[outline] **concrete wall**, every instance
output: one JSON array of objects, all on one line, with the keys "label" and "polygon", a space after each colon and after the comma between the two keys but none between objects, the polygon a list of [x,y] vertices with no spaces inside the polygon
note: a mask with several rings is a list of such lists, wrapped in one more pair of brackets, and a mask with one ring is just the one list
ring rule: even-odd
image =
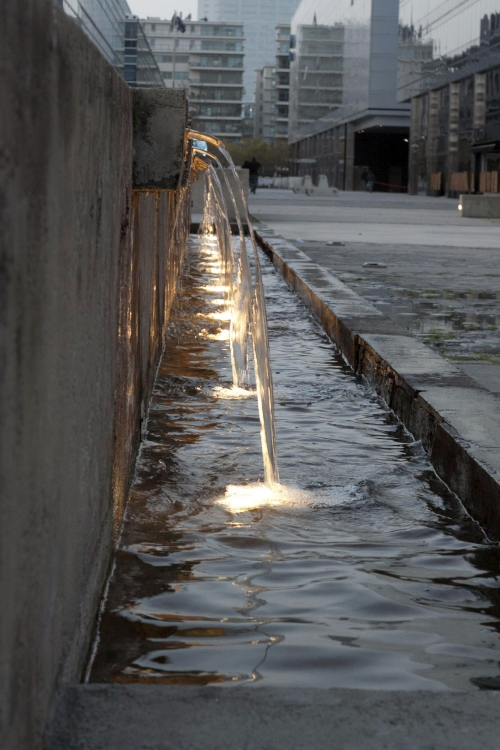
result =
[{"label": "concrete wall", "polygon": [[[52,698],[61,682],[80,679],[113,543],[123,510],[140,433],[140,419],[145,413],[173,289],[183,235],[172,237],[173,218],[179,196],[173,193],[132,193],[132,103],[129,89],[78,28],[51,0],[5,0],[0,5],[2,36],[0,51],[0,227],[0,603],[0,747],[4,750],[36,750],[40,745]],[[172,273],[165,293],[165,272]]]},{"label": "concrete wall", "polygon": [[500,218],[500,195],[494,194],[477,195],[461,194],[458,201],[462,208],[462,217],[473,218],[486,218],[493,219]]}]

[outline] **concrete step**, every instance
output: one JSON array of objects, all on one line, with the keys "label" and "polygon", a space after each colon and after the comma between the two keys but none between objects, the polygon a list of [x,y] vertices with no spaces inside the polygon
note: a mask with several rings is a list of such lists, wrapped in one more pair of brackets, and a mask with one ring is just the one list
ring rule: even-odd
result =
[{"label": "concrete step", "polygon": [[124,685],[92,684],[68,687],[61,697],[47,745],[48,750],[432,750],[487,750],[500,747],[500,691],[452,692],[414,692],[248,687],[193,687],[135,684]]}]

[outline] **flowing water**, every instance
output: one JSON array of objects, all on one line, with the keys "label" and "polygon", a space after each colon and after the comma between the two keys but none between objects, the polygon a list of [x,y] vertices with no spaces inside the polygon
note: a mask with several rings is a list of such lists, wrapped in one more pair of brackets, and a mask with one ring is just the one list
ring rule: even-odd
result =
[{"label": "flowing water", "polygon": [[[217,242],[221,272],[221,279],[224,285],[231,319],[230,339],[234,386],[240,386],[246,373],[248,325],[251,317],[256,389],[261,427],[261,441],[265,478],[269,487],[279,481],[279,475],[276,448],[273,384],[270,364],[266,306],[257,245],[244,194],[230,156],[224,151],[220,151],[230,162],[235,187],[241,191],[253,252],[253,263],[254,287],[252,296],[252,281],[241,219],[231,185],[223,172],[237,218],[240,240],[238,270],[235,277],[233,269],[235,264],[235,248],[231,249],[231,241],[227,207],[217,173],[212,164],[208,172],[208,197],[202,222],[202,227],[216,226]],[[218,157],[212,157],[220,165]]]},{"label": "flowing water", "polygon": [[191,238],[186,254],[182,286],[174,305],[166,349],[160,365],[149,420],[103,610],[90,680],[230,686],[245,685],[447,690],[500,686],[499,548],[485,539],[457,500],[437,478],[422,451],[373,392],[346,367],[336,349],[266,260],[261,265],[268,312],[271,363],[274,375],[276,425],[282,485],[264,485],[259,437],[259,410],[253,382],[247,389],[234,386],[227,305],[214,256],[214,238]]}]

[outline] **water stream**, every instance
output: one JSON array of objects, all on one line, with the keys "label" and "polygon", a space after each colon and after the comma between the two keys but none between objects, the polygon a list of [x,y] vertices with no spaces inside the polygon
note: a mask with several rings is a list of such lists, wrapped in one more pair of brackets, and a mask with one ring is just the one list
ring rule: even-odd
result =
[{"label": "water stream", "polygon": [[[261,439],[265,478],[269,487],[280,482],[276,449],[273,384],[270,362],[266,306],[257,244],[245,196],[231,156],[222,145],[214,146],[217,156],[207,152],[208,144],[196,141],[203,149],[195,148],[198,154],[208,157],[221,167],[220,157],[226,160],[231,172],[232,185],[224,170],[220,170],[228,190],[238,225],[240,240],[238,270],[235,278],[230,271],[230,280],[226,270],[229,266],[225,257],[230,254],[228,238],[230,234],[228,219],[228,208],[225,202],[221,184],[216,171],[211,163],[207,176],[208,193],[206,197],[204,215],[201,223],[202,233],[209,234],[212,226],[217,226],[218,245],[224,282],[229,292],[229,305],[231,309],[231,330],[230,334],[234,384],[238,387],[246,374],[248,326],[251,318],[255,377],[261,427]],[[253,251],[253,265],[254,287],[252,296],[252,283],[242,222],[234,190],[240,193]],[[236,265],[232,260],[231,269]]]},{"label": "water stream", "polygon": [[[265,485],[259,436],[259,408],[255,382],[249,377],[244,388],[234,386],[231,335],[216,239],[210,235],[191,238],[186,252],[181,290],[173,307],[166,349],[161,362],[152,401],[146,440],[142,447],[102,617],[90,680],[101,681],[233,686],[246,685],[446,690],[500,687],[499,545],[489,543],[455,498],[437,478],[424,453],[371,390],[348,369],[332,343],[266,260],[255,257],[268,309],[270,358],[274,377],[276,426],[282,485]],[[241,258],[241,237],[231,239],[233,258]],[[247,370],[251,374],[256,345]]]}]

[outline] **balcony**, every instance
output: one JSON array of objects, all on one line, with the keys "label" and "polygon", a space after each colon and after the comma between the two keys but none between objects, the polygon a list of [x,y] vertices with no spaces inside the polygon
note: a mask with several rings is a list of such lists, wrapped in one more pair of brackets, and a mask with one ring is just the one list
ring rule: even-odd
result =
[{"label": "balcony", "polygon": [[[241,93],[238,97],[230,98],[224,97],[224,95],[217,97],[212,94],[211,96],[212,92],[203,92],[196,94],[192,93],[189,97],[189,101],[198,102],[215,103],[228,104],[241,103]],[[191,86],[192,89],[192,83]]]},{"label": "balcony", "polygon": [[192,87],[214,87],[219,88],[222,86],[225,88],[232,88],[236,89],[238,88],[243,89],[243,83],[209,82],[202,82],[195,80],[191,80],[190,83]]},{"label": "balcony", "polygon": [[221,122],[228,123],[235,122],[239,125],[242,119],[241,115],[237,116],[233,116],[215,115],[211,116],[203,114],[195,114],[194,117],[198,120],[202,120],[206,122],[214,122],[218,123]]},{"label": "balcony", "polygon": [[196,64],[190,66],[190,70],[204,70],[202,71],[210,70],[214,70],[224,72],[239,72],[243,73],[244,69],[243,66],[234,67],[232,66],[226,67],[214,65],[215,66],[201,65]]}]

